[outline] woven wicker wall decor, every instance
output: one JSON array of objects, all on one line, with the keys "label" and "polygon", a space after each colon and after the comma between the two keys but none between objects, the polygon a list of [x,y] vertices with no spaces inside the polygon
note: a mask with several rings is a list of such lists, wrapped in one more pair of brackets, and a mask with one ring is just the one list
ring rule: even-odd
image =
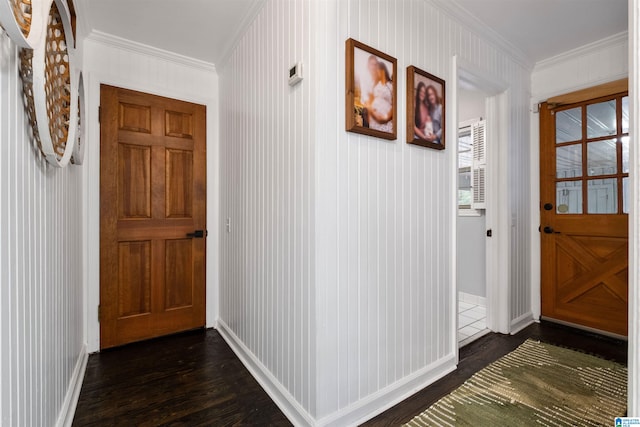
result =
[{"label": "woven wicker wall decor", "polygon": [[78,116],[75,142],[71,159],[71,163],[75,165],[81,165],[83,162],[84,156],[85,120],[85,105],[84,82],[82,73],[80,71],[78,79]]},{"label": "woven wicker wall decor", "polygon": [[68,8],[63,0],[48,1],[47,27],[44,36],[32,51],[23,48],[20,62],[27,113],[33,130],[33,134],[38,146],[49,163],[58,167],[65,167],[69,162],[75,145],[78,128],[78,83],[79,73],[72,64],[75,53]]},{"label": "woven wicker wall decor", "polygon": [[42,0],[0,0],[0,24],[7,33],[14,43],[23,48],[33,48],[40,40],[42,36],[45,20]]}]

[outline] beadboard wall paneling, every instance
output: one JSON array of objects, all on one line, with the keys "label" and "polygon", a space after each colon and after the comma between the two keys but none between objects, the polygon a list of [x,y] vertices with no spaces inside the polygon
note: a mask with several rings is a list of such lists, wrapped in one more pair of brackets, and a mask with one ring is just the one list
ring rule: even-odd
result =
[{"label": "beadboard wall paneling", "polygon": [[[236,337],[265,372],[269,371],[276,383],[272,387],[281,388],[303,408],[302,417],[315,413],[316,391],[315,386],[316,334],[314,289],[315,283],[314,258],[315,237],[314,137],[313,132],[312,99],[314,68],[310,38],[313,23],[310,12],[313,2],[301,0],[267,2],[220,71],[221,139],[221,263],[220,318],[225,338]],[[289,67],[299,61],[303,62],[304,81],[291,88],[287,85]]]},{"label": "beadboard wall paneling", "polygon": [[[316,141],[316,205],[318,329],[318,416],[320,424],[352,424],[437,378],[436,367],[455,363],[457,347],[455,332],[455,290],[452,275],[456,193],[455,173],[456,117],[452,96],[452,59],[455,54],[466,64],[508,84],[507,145],[498,148],[508,161],[497,174],[508,190],[502,211],[507,219],[503,232],[510,256],[499,264],[508,263],[509,300],[509,320],[532,318],[530,311],[529,254],[529,114],[530,70],[477,32],[471,32],[454,17],[427,0],[399,1],[319,1],[317,54]],[[390,141],[344,132],[344,42],[350,36],[398,59],[398,140]],[[437,151],[406,144],[406,66],[414,65],[447,80],[447,150]],[[406,384],[422,375],[411,391]]]},{"label": "beadboard wall paneling", "polygon": [[60,170],[49,166],[32,142],[23,103],[21,82],[18,72],[18,50],[0,28],[0,317],[0,425],[5,426],[49,426],[66,423],[70,406],[76,406],[71,397],[77,381],[81,381],[86,353],[83,343],[82,225],[82,169],[74,165]]},{"label": "beadboard wall paneling", "polygon": [[530,197],[530,205],[531,227],[529,231],[531,238],[531,261],[532,305],[534,317],[540,318],[540,238],[538,228],[540,221],[540,204],[539,169],[540,165],[539,146],[539,116],[535,108],[537,104],[551,97],[568,93],[624,78],[629,75],[629,45],[628,34],[624,32],[537,63],[531,75],[531,101],[532,111],[530,115],[531,124],[530,137],[531,142],[530,155],[531,184]]},{"label": "beadboard wall paneling", "polygon": [[207,109],[207,219],[208,230],[206,262],[207,270],[206,279],[207,309],[206,324],[210,327],[216,325],[218,301],[218,229],[219,167],[218,144],[218,77],[214,65],[99,32],[91,32],[84,41],[84,69],[87,109],[87,143],[85,156],[88,170],[86,181],[87,201],[85,208],[87,213],[87,303],[87,345],[90,352],[99,350],[99,328],[97,309],[99,304],[100,264],[99,242],[100,224],[99,196],[100,192],[100,158],[99,154],[100,132],[98,109],[100,102],[100,85],[105,84],[205,105]]},{"label": "beadboard wall paneling", "polygon": [[[405,72],[411,64],[446,79],[451,97],[453,55],[507,84],[508,122],[504,147],[497,147],[506,162],[497,174],[509,192],[502,196],[503,238],[511,257],[504,261],[510,286],[505,318],[531,320],[529,276],[529,121],[530,71],[518,60],[428,1],[358,1],[269,1],[220,72],[221,128],[221,323],[258,370],[260,378],[300,406],[303,422],[318,425],[350,425],[366,419],[454,369],[456,359],[454,259],[456,206],[455,159],[456,111],[447,109],[448,148],[442,152],[405,144]],[[390,141],[344,132],[344,42],[350,36],[398,58],[398,140]],[[306,80],[292,89],[286,85],[286,68],[302,58]]]}]

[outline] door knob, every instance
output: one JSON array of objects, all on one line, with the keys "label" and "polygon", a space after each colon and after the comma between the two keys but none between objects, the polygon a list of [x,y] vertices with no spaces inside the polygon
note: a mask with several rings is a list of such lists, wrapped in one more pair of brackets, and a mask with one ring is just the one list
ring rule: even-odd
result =
[{"label": "door knob", "polygon": [[553,228],[549,226],[545,226],[543,229],[544,233],[549,234],[555,233],[554,232]]},{"label": "door knob", "polygon": [[[205,231],[206,230],[196,230],[192,233],[188,233],[187,232],[186,237],[191,238],[201,238],[205,237]],[[208,232],[206,232],[207,236],[208,234]]]},{"label": "door knob", "polygon": [[553,204],[549,203],[545,203],[547,204],[544,204],[544,209],[548,211],[553,209]]}]

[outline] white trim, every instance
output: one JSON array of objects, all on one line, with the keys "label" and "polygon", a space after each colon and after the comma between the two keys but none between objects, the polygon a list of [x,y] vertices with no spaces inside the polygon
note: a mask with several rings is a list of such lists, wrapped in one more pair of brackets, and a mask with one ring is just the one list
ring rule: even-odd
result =
[{"label": "white trim", "polygon": [[[629,194],[636,196],[630,198],[629,229],[629,263],[628,268],[629,274],[628,321],[629,325],[628,336],[628,416],[635,417],[640,417],[640,343],[640,201],[638,195],[640,191],[640,151],[637,144],[631,144],[630,151],[630,185]],[[629,59],[630,77],[629,81],[630,135],[633,141],[637,141],[640,134],[640,106],[638,101],[640,94],[640,0],[629,0],[629,26],[630,30],[629,45]]]},{"label": "white trim", "polygon": [[545,101],[554,96],[562,95],[586,89],[623,79],[628,77],[628,73],[623,73],[609,75],[605,77],[563,88],[562,90],[557,90],[550,92],[535,95],[535,99],[533,97],[531,105],[532,111],[536,111],[535,108],[538,104]]},{"label": "white trim", "polygon": [[230,328],[222,319],[218,319],[218,331],[239,359],[269,396],[285,415],[294,425],[301,426],[312,426],[316,425],[313,417],[302,407],[282,384],[273,375]]},{"label": "white trim", "polygon": [[456,370],[457,348],[457,339],[454,343],[456,350],[452,353],[400,380],[359,401],[358,402],[317,421],[316,426],[329,427],[336,427],[348,425],[359,425],[392,407],[452,372]]},{"label": "white trim", "polygon": [[215,72],[217,67],[212,63],[185,56],[177,53],[168,51],[144,44],[126,39],[107,33],[96,30],[92,30],[89,34],[86,39],[99,43],[111,46],[119,49],[160,59],[181,65],[206,71]]},{"label": "white trim", "polygon": [[[487,161],[489,167],[486,179],[487,209],[485,213],[486,227],[494,231],[494,237],[486,239],[486,289],[487,327],[492,331],[509,334],[510,326],[510,304],[509,263],[499,261],[503,259],[509,259],[510,223],[511,214],[509,209],[508,188],[509,181],[506,176],[508,172],[508,140],[509,112],[508,107],[509,85],[487,71],[478,67],[461,57],[454,55],[452,64],[453,95],[453,110],[457,111],[457,88],[459,80],[463,80],[483,89],[487,95],[485,117],[488,125],[487,132],[491,144],[487,149]],[[457,279],[455,275],[457,267],[456,241],[457,237],[457,227],[453,227],[452,238],[453,245],[452,261],[453,293],[457,295]],[[455,327],[452,331],[453,341],[457,347],[457,298],[453,298],[453,314]],[[452,192],[457,207],[457,176],[453,181],[456,189]],[[457,145],[456,143],[454,161],[454,171],[457,175]],[[457,128],[458,118],[456,114],[450,123],[455,123]],[[457,219],[452,223],[456,224]]]},{"label": "white trim", "polygon": [[250,8],[245,15],[240,24],[236,27],[236,31],[227,38],[227,41],[216,64],[219,69],[222,69],[232,54],[236,49],[237,46],[242,37],[256,18],[266,3],[266,0],[254,0]]},{"label": "white trim", "polygon": [[[589,55],[596,55],[616,47],[624,46],[628,41],[629,34],[625,31],[606,38],[577,48],[557,55],[551,58],[539,62],[535,65],[532,75],[537,73],[546,71],[555,67],[560,67],[570,61],[577,61]],[[536,105],[552,97],[594,87],[603,84],[626,78],[630,75],[627,70],[616,74],[609,74],[596,79],[590,79],[587,81],[576,82],[576,84],[564,87],[560,90],[554,90],[547,92],[536,93],[532,98],[531,106],[533,111],[536,112]]]},{"label": "white trim", "polygon": [[482,210],[475,209],[471,208],[459,208],[459,206],[457,210],[458,212],[457,216],[462,217],[478,217],[482,216]]},{"label": "white trim", "polygon": [[485,307],[486,307],[486,297],[484,297],[467,293],[460,291],[458,293],[458,301],[460,302],[464,302],[469,304],[478,305]]},{"label": "white trim", "polygon": [[514,335],[531,324],[535,323],[534,317],[531,311],[521,316],[516,319],[512,320],[510,334]]},{"label": "white trim", "polygon": [[88,360],[88,354],[85,344],[82,347],[69,384],[55,427],[70,427],[73,421],[85,374]]},{"label": "white trim", "polygon": [[613,48],[614,46],[624,44],[628,39],[628,31],[622,32],[591,43],[579,47],[559,54],[544,60],[538,61],[535,65],[533,73],[542,70],[559,65],[569,60],[576,59],[592,53],[597,53],[601,51]]},{"label": "white trim", "polygon": [[218,319],[218,331],[247,369],[279,408],[292,423],[297,426],[319,426],[326,427],[333,426],[358,425],[383,412],[450,373],[456,369],[456,352],[440,359],[436,362],[417,371],[365,398],[324,418],[317,420],[306,411],[240,339],[228,326],[223,320]]},{"label": "white trim", "polygon": [[510,333],[510,300],[511,290],[509,278],[510,274],[510,262],[500,262],[511,258],[510,250],[511,218],[509,195],[508,162],[509,90],[487,98],[487,140],[494,142],[487,150],[487,162],[489,166],[486,177],[487,195],[486,227],[493,230],[493,237],[487,239],[487,280],[487,326],[493,331],[501,333]]},{"label": "white trim", "polygon": [[160,87],[153,85],[141,84],[138,79],[133,82],[123,76],[108,75],[85,68],[84,74],[85,78],[86,102],[88,110],[86,117],[88,143],[86,148],[85,159],[87,175],[82,185],[87,189],[82,192],[88,196],[84,201],[87,217],[87,235],[85,248],[87,271],[85,286],[86,303],[85,312],[87,347],[89,352],[100,351],[100,327],[97,317],[97,309],[100,299],[100,255],[99,251],[100,221],[99,197],[100,191],[100,152],[99,148],[100,134],[100,124],[98,118],[98,108],[100,101],[100,85],[105,84],[204,105],[207,109],[206,126],[207,160],[207,228],[209,232],[207,239],[206,271],[206,327],[215,327],[218,314],[219,274],[219,157],[219,131],[218,90],[217,86],[208,91],[203,91],[201,96],[185,96],[182,92],[171,86]]},{"label": "white trim", "polygon": [[462,26],[475,33],[489,42],[494,44],[499,50],[501,50],[509,56],[517,63],[529,71],[533,70],[534,64],[528,56],[524,52],[494,30],[456,2],[451,0],[427,0],[440,10],[451,17]]}]

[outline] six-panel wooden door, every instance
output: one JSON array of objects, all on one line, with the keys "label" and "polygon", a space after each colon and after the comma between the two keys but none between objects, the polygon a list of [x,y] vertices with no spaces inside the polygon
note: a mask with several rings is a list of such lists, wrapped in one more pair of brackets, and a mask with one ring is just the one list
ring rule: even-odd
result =
[{"label": "six-panel wooden door", "polygon": [[[100,207],[101,217],[100,246],[101,256],[100,303],[101,349],[204,326],[205,320],[206,169],[205,110],[203,106],[104,85],[101,89],[101,182]],[[203,236],[199,237],[195,230],[202,230]]]}]

